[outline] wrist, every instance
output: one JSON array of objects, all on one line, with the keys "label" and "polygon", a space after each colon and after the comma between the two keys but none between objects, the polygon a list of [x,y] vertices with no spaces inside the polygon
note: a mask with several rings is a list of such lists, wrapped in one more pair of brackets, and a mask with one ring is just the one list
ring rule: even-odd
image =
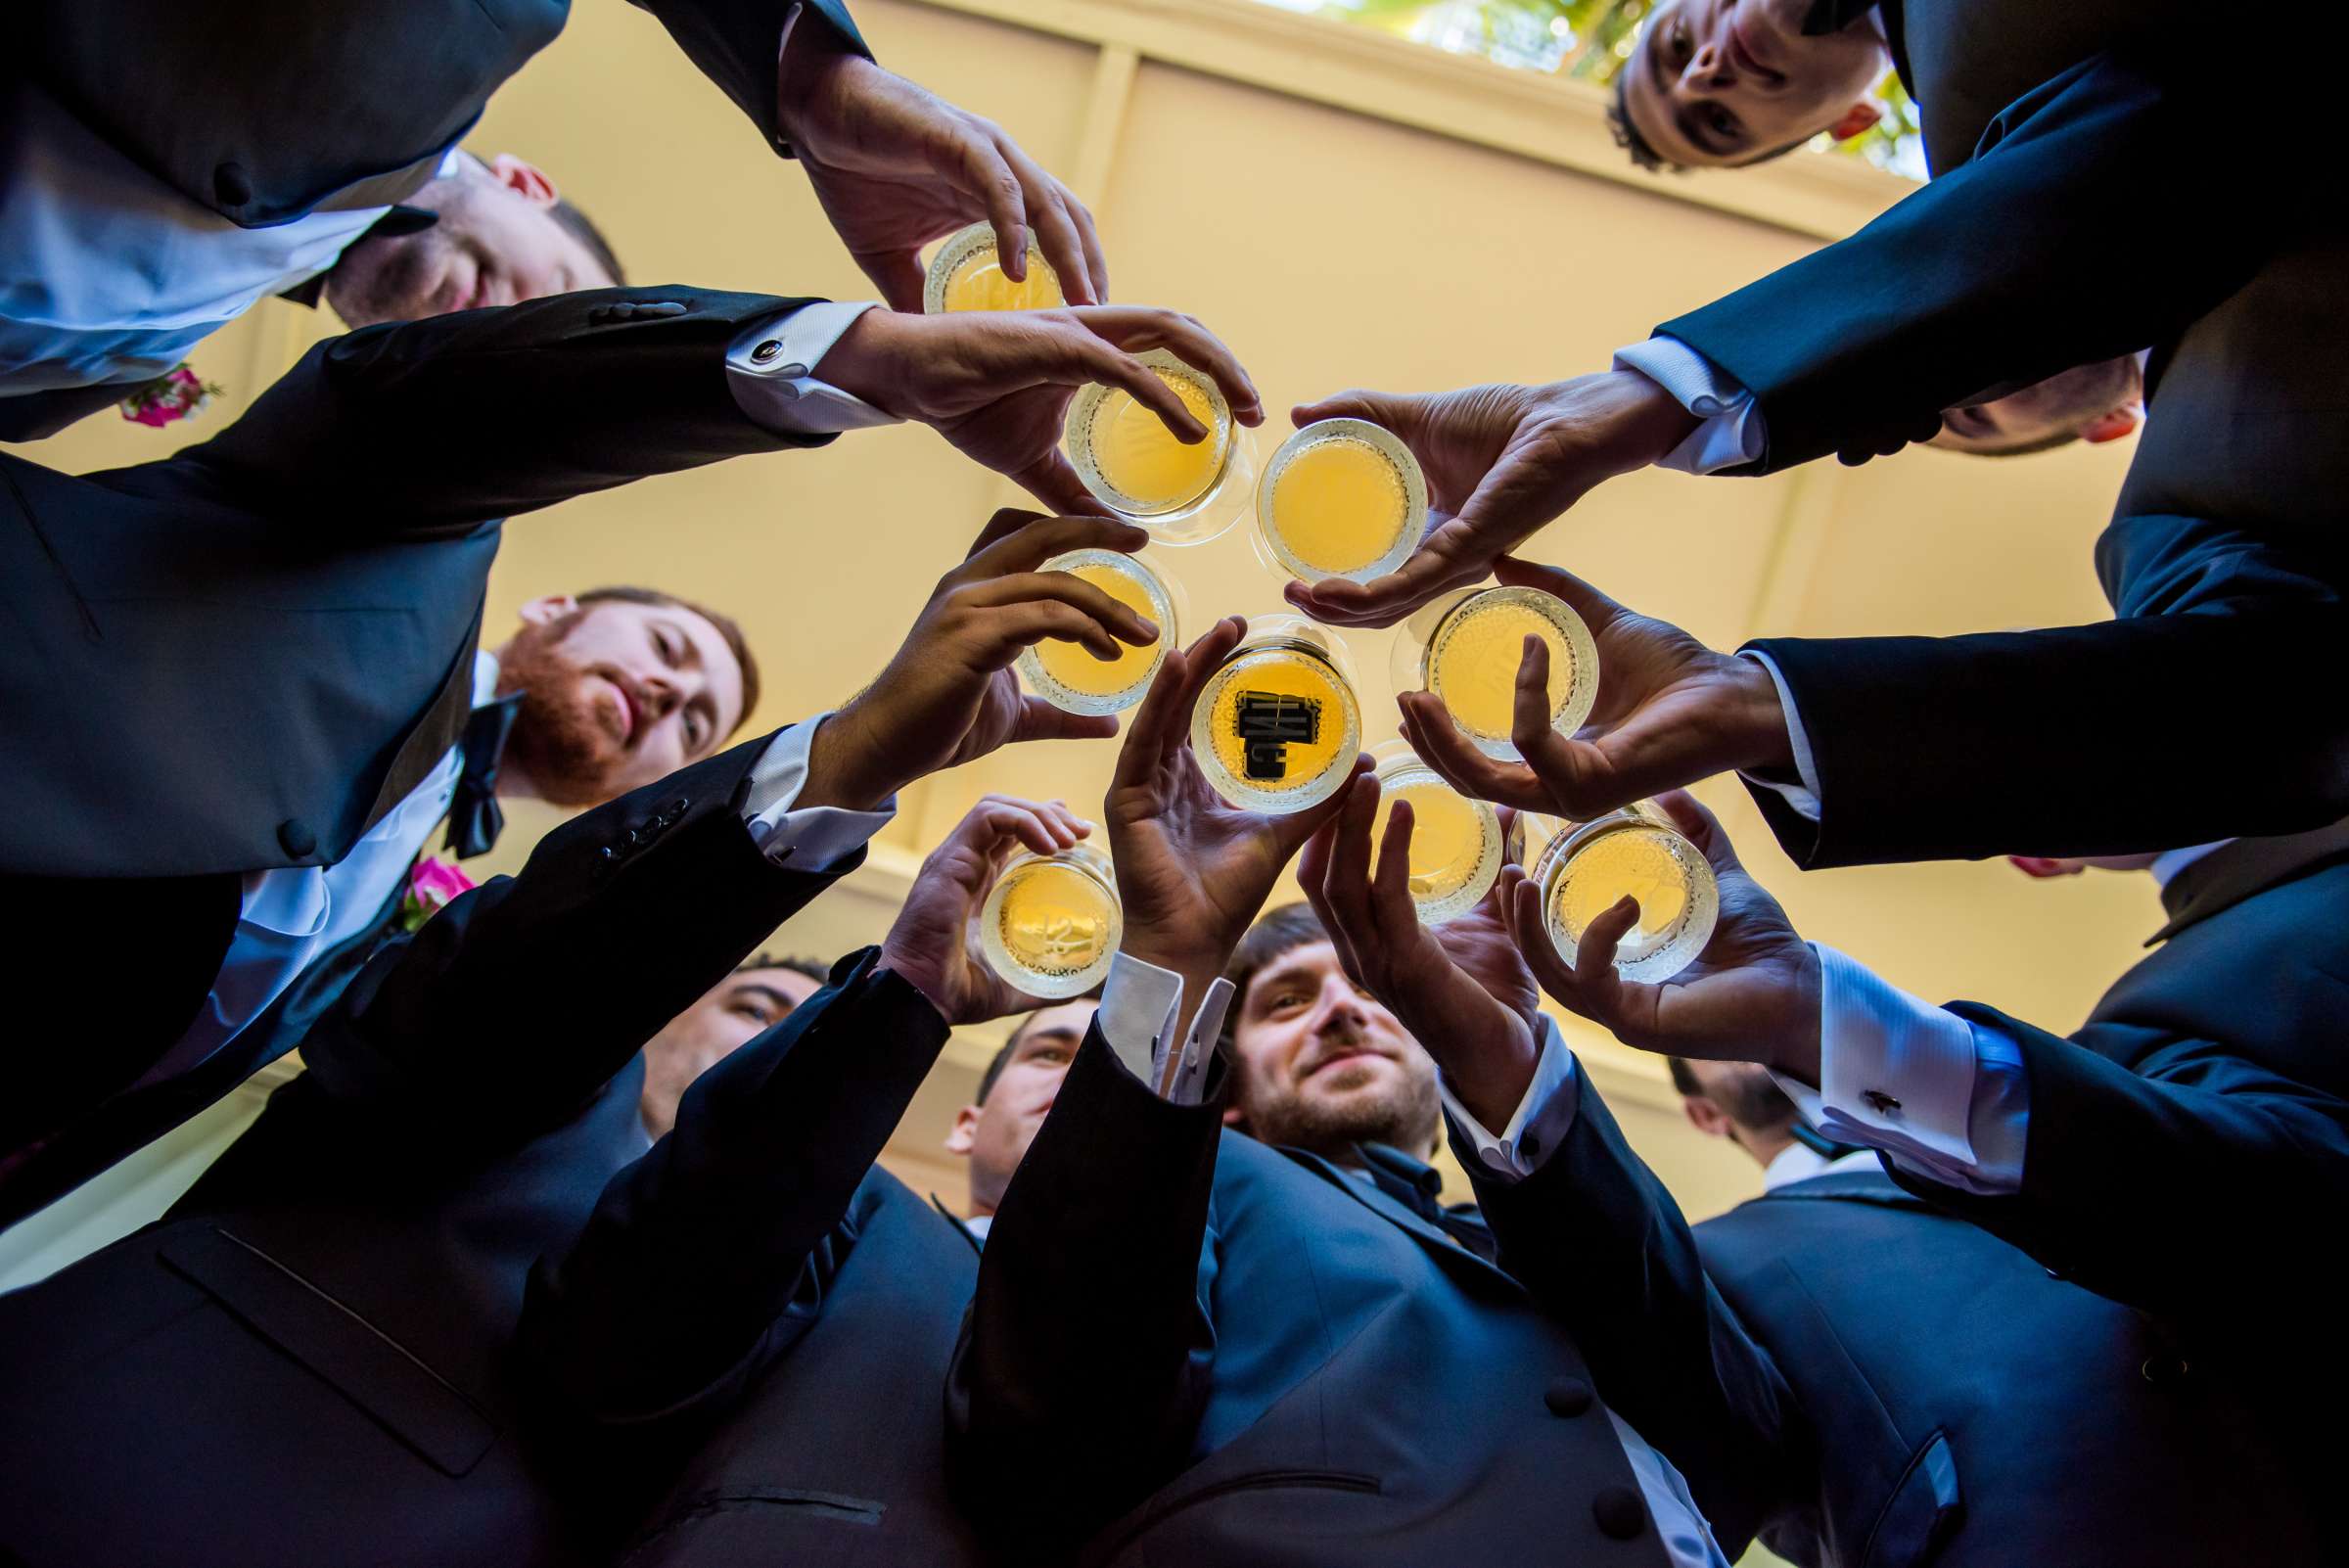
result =
[{"label": "wrist", "polygon": [[[1497,1132],[1507,1128],[1533,1084],[1542,1039],[1542,1029],[1511,1015],[1507,1026],[1479,1040],[1473,1053],[1450,1048],[1437,1055],[1438,1065],[1453,1097],[1483,1128]],[[1413,1032],[1422,1042],[1457,1038],[1457,1024],[1426,1034]]]},{"label": "wrist", "polygon": [[1793,774],[1796,764],[1783,702],[1768,668],[1758,660],[1730,654],[1724,663],[1727,727],[1731,735],[1735,767],[1748,772]]},{"label": "wrist", "polygon": [[775,136],[795,153],[804,147],[812,122],[825,112],[827,98],[839,92],[842,74],[856,65],[871,66],[870,62],[849,50],[844,39],[817,10],[803,3],[786,23],[777,57],[776,77],[777,89]]},{"label": "wrist", "polygon": [[1823,988],[1821,969],[1816,950],[1807,943],[1799,943],[1800,956],[1795,965],[1783,1021],[1765,1063],[1773,1072],[1816,1089],[1819,1086],[1822,1050]]},{"label": "wrist", "polygon": [[886,763],[883,751],[870,737],[868,723],[856,701],[821,720],[809,745],[806,774],[795,802],[795,808],[829,807],[863,812],[877,809],[909,780],[895,776]]},{"label": "wrist", "polygon": [[902,378],[891,369],[906,361],[902,342],[906,329],[905,318],[884,305],[865,310],[840,337],[809,371],[827,384],[898,419],[910,417],[902,403]]}]

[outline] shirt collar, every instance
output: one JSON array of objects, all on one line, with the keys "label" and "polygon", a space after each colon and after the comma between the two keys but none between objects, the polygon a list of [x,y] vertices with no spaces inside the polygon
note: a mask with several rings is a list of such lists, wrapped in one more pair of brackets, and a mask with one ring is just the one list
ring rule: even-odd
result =
[{"label": "shirt collar", "polygon": [[2147,868],[2159,886],[2166,888],[2177,875],[2194,862],[2234,840],[2223,839],[2191,847],[2165,852],[2154,859]]},{"label": "shirt collar", "polygon": [[485,649],[477,649],[471,707],[479,709],[495,699],[500,671],[499,662],[494,654]]},{"label": "shirt collar", "polygon": [[993,1215],[972,1217],[963,1222],[966,1228],[972,1236],[983,1241],[987,1238],[991,1225]]}]

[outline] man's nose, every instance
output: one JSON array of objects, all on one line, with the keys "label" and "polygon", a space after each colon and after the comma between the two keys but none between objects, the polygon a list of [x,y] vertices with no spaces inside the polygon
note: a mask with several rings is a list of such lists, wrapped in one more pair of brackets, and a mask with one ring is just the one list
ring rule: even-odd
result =
[{"label": "man's nose", "polygon": [[641,683],[644,704],[651,718],[658,720],[667,716],[680,706],[684,695],[670,676],[661,673],[645,675]]},{"label": "man's nose", "polygon": [[1342,1029],[1359,1033],[1368,1020],[1360,998],[1350,983],[1342,977],[1334,977],[1324,985],[1319,1001],[1320,1013],[1314,1024],[1316,1033]]},{"label": "man's nose", "polygon": [[1727,50],[1719,41],[1710,39],[1698,46],[1681,73],[1679,84],[1681,96],[1686,97],[1724,89],[1735,84],[1735,73]]}]

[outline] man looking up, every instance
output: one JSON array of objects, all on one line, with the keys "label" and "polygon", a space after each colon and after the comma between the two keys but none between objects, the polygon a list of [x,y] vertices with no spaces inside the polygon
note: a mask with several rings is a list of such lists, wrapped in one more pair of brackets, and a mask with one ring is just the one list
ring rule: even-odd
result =
[{"label": "man looking up", "polygon": [[828,973],[820,966],[804,958],[775,958],[763,953],[756,954],[668,1024],[644,1047],[645,1079],[639,1113],[648,1135],[656,1140],[669,1132],[683,1092],[697,1078],[750,1038],[781,1022],[825,985]]},{"label": "man looking up", "polygon": [[1858,6],[1846,23],[1814,29],[1807,24],[1816,0],[1662,0],[1644,20],[1632,52],[1617,70],[1609,120],[1618,141],[1641,168],[1741,167],[1789,153],[1823,131],[1840,141],[1865,132],[1882,115],[1869,90],[1892,63],[1882,28],[1871,9]]},{"label": "man looking up", "polygon": [[[564,825],[542,839],[520,877],[492,879],[383,948],[301,1042],[305,1067],[166,1218],[31,1288],[0,1298],[0,1559],[36,1568],[96,1563],[182,1568],[551,1564],[602,1559],[576,1530],[597,1499],[567,1493],[515,1386],[513,1346],[531,1264],[577,1233],[609,1177],[647,1150],[638,1051],[809,898],[856,865],[905,785],[1016,742],[1113,731],[1114,719],[1066,716],[1020,693],[1012,662],[1043,635],[1117,636],[1114,601],[1054,593],[1033,569],[1066,548],[1137,548],[1141,530],[1085,518],[1024,522],[943,577],[889,667],[838,711],[742,744]],[[792,1064],[875,1072],[909,1095],[946,1028],[911,980],[936,945],[917,943],[887,978],[898,1018],[927,1016],[931,1035],[881,1029]],[[760,1154],[797,1158],[896,1123],[885,1093],[826,1095],[792,1078],[786,1107],[812,1122]],[[956,840],[977,863],[1004,836],[1042,850],[1074,842],[1075,828],[1047,811],[1008,813]],[[717,1348],[690,1337],[636,1345],[620,1376]],[[969,1241],[918,1202],[913,1213],[940,1230],[968,1272]],[[920,1409],[936,1446],[940,1426],[935,1366]],[[938,1366],[951,1343],[952,1317],[936,1323]],[[682,1270],[647,1280],[655,1290],[679,1286]]]},{"label": "man looking up", "polygon": [[[1499,1243],[1499,1262],[1571,1328],[1611,1407],[1673,1454],[1727,1551],[1759,1537],[1790,1560],[1835,1568],[1872,1562],[1980,1568],[2090,1558],[2180,1568],[2225,1559],[2312,1565],[2323,1560],[2317,1507],[2291,1477],[2295,1447],[2259,1410],[2273,1391],[2167,1324],[2083,1288],[1962,1218],[1901,1190],[1870,1149],[1839,1151],[1808,1130],[1764,1068],[1703,1058],[1672,1062],[1692,1121],[1766,1162],[1766,1195],[1692,1229],[1664,1186],[1632,1151],[1563,1036],[1539,1009],[1533,968],[1558,970],[1540,919],[1506,918],[1498,898],[1433,931],[1417,922],[1407,888],[1411,811],[1397,805],[1382,846],[1371,843],[1377,791],[1359,784],[1356,798],[1305,853],[1300,883],[1328,917],[1349,968],[1427,1040],[1451,1093],[1451,1137]],[[1773,1034],[1788,1014],[1765,977],[1788,963],[1787,949],[1750,918],[1769,900],[1718,854],[1724,922],[1697,967],[1653,998],[1660,1018],[1710,991],[1722,1039]],[[1666,804],[1686,825],[1696,809],[1679,795]],[[1609,961],[1586,945],[1574,973]],[[2259,1291],[2255,1314],[2278,1314],[2275,1294]]]},{"label": "man looking up", "polygon": [[1026,1015],[990,1060],[978,1084],[974,1103],[959,1110],[944,1145],[948,1152],[967,1158],[969,1175],[968,1228],[983,1239],[1010,1179],[1053,1103],[1068,1067],[1099,1004],[1099,988],[1086,995],[1047,1005]]},{"label": "man looking up", "polygon": [[[1288,816],[1234,809],[1209,788],[1188,746],[1194,703],[1244,628],[1235,618],[1168,659],[1128,728],[1104,810],[1124,907],[1124,933],[1098,1011],[992,1221],[949,1390],[949,1456],[960,1499],[999,1552],[1016,1561],[1393,1564],[1554,1560],[1687,1565],[1724,1561],[1668,1463],[1598,1403],[1571,1339],[1479,1252],[1479,1225],[1434,1202],[1432,1074],[1416,1040],[1345,979],[1324,933],[1286,910],[1248,930],[1284,863],[1349,795]],[[1227,1130],[1217,1039],[1230,1015],[1235,1105],[1264,1134],[1311,1141],[1279,1149]]]},{"label": "man looking up", "polygon": [[[104,0],[39,5],[0,84],[0,252],[12,264],[0,287],[0,440],[41,438],[171,369],[200,341],[270,294],[326,295],[353,326],[623,283],[611,249],[537,167],[503,153],[486,165],[456,148],[494,89],[563,27],[568,5],[372,0],[368,4],[173,14]],[[751,119],[763,145],[799,162],[843,243],[895,309],[920,308],[919,247],[974,220],[990,220],[1014,276],[1024,267],[1031,233],[1073,305],[1107,300],[1107,270],[1088,210],[999,128],[879,68],[838,0],[646,0],[684,52]],[[139,37],[135,62],[118,44]]]}]

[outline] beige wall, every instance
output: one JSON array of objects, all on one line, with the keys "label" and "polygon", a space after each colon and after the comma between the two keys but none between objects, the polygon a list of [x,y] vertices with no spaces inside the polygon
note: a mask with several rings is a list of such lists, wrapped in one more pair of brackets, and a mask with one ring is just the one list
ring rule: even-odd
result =
[{"label": "beige wall", "polygon": [[[990,0],[866,0],[857,11],[883,61],[1004,123],[1041,160],[1076,180],[1100,216],[1118,296],[1192,310],[1235,346],[1274,408],[1350,384],[1433,389],[1492,378],[1540,379],[1602,367],[1611,348],[1865,218],[1901,187],[1845,160],[1790,159],[1727,184],[1632,177],[1605,144],[1589,95],[1560,84],[1230,0],[1062,0],[1019,10],[1040,32],[990,18]],[[2128,456],[2125,445],[1986,464],[1933,453],[1742,483],[1650,473],[1611,484],[1539,538],[1531,552],[1723,645],[1754,633],[1946,632],[2084,620],[2103,613],[2087,559]],[[839,703],[881,667],[929,588],[1007,489],[920,430],[853,434],[827,450],[749,459],[572,503],[513,525],[490,592],[493,629],[530,595],[632,578],[708,599],[739,613],[764,656],[766,725]],[[865,298],[793,166],[777,161],[638,11],[596,5],[496,100],[471,146],[537,159],[606,225],[638,280]],[[2114,878],[2033,886],[1998,863],[1793,874],[1735,786],[1701,789],[1806,934],[1848,950],[1928,997],[1976,996],[2069,1029],[2158,918],[2149,885]],[[910,793],[865,873],[780,937],[781,945],[827,955],[877,938],[911,866],[971,800],[990,788],[1060,796],[1094,810],[1114,756],[1107,742],[1000,755]],[[1597,1081],[1692,1214],[1714,1213],[1758,1187],[1751,1165],[1685,1129],[1655,1063],[1574,1030]],[[195,355],[232,396],[191,434],[217,428],[328,321],[272,301]],[[959,1173],[930,1156],[994,1035],[983,1032],[951,1049],[892,1150],[919,1181],[959,1202]],[[1195,616],[1276,608],[1276,590],[1238,530],[1178,558]],[[107,420],[90,421],[40,454],[82,469],[161,454],[177,438]],[[1385,686],[1388,633],[1349,635],[1379,741],[1395,728]],[[524,808],[490,866],[513,868],[549,817]]]}]

